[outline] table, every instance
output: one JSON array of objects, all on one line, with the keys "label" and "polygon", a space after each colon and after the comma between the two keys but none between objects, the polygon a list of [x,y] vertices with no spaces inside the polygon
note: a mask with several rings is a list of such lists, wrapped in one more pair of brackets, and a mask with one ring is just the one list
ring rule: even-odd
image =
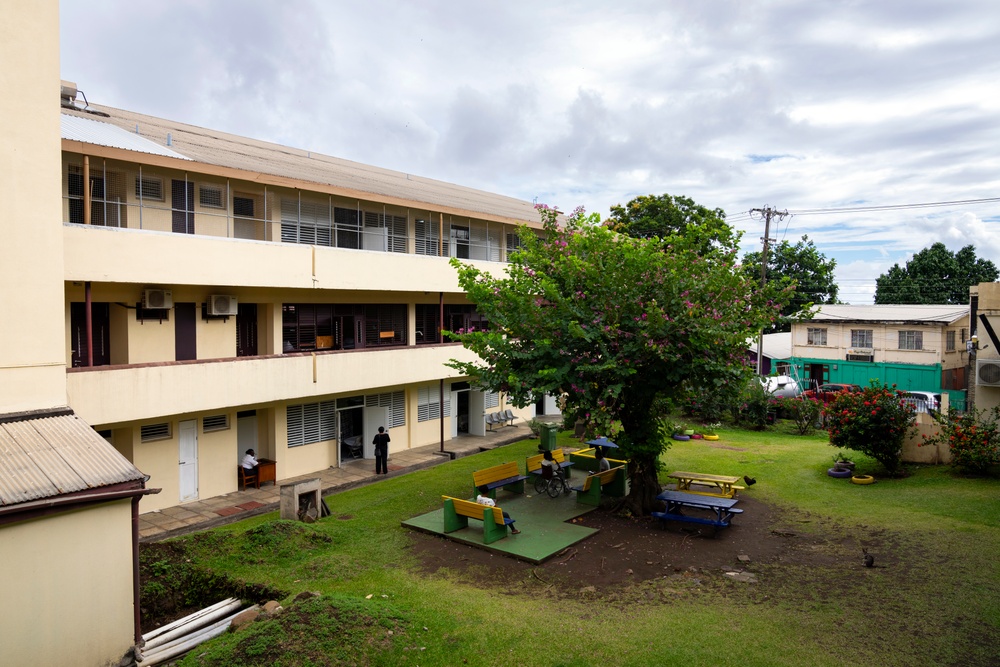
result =
[{"label": "table", "polygon": [[263,484],[266,482],[270,482],[275,485],[276,479],[276,461],[262,458],[263,459],[258,459],[258,464],[257,471],[259,484]]},{"label": "table", "polygon": [[[735,496],[737,490],[745,488],[737,485],[741,478],[736,476],[728,476],[676,471],[667,476],[677,480],[677,490],[693,494],[731,498]],[[699,491],[691,488],[691,484],[695,484],[713,487],[718,490]]]},{"label": "table", "polygon": [[[652,513],[658,518],[710,524],[719,527],[727,527],[735,514],[742,513],[742,509],[733,508],[738,503],[738,499],[667,490],[660,493],[656,498],[666,502],[666,513]],[[685,515],[680,512],[684,508],[691,508],[707,510],[715,515],[715,520],[702,519]]]}]

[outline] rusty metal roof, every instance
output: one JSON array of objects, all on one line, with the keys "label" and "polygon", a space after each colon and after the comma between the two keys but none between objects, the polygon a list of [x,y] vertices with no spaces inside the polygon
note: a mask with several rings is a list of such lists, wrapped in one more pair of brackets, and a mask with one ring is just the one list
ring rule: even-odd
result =
[{"label": "rusty metal roof", "polygon": [[34,417],[0,422],[0,507],[4,507],[141,479],[145,476],[109,443],[80,418],[73,414],[62,413],[54,416]]},{"label": "rusty metal roof", "polygon": [[[200,163],[270,175],[342,189],[347,196],[364,192],[374,199],[406,204],[410,207],[523,223],[540,227],[539,216],[532,202],[300,149],[226,133],[147,115],[100,105],[90,105],[94,109],[109,115],[101,121],[118,127],[128,134],[142,137],[163,150],[169,150]],[[63,108],[63,117],[85,117],[85,112]],[[75,139],[90,144],[87,138]]]}]

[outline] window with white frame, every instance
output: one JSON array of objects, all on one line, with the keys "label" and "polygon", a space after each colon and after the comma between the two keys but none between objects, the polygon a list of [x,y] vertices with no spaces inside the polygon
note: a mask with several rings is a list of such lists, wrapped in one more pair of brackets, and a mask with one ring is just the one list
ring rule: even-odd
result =
[{"label": "window with white frame", "polygon": [[387,428],[399,427],[404,426],[406,422],[405,415],[405,395],[404,391],[397,391],[388,393],[365,395],[365,407],[383,407],[387,408]]},{"label": "window with white frame", "polygon": [[910,330],[901,330],[898,332],[899,348],[901,350],[922,350],[922,331]]},{"label": "window with white frame", "polygon": [[[434,420],[440,418],[442,414],[442,406],[440,400],[440,389],[436,386],[423,387],[418,389],[418,422]],[[450,414],[450,392],[445,392],[443,410],[444,414]]]},{"label": "window with white frame", "polygon": [[956,333],[953,329],[946,332],[946,351],[951,352],[955,351],[956,347]]},{"label": "window with white frame", "polygon": [[327,401],[307,404],[290,405],[286,407],[288,447],[301,446],[336,439],[336,400]]},{"label": "window with white frame", "polygon": [[281,202],[281,242],[325,246],[330,247],[333,242],[333,224],[332,209],[328,202],[311,201],[303,199],[282,197]]},{"label": "window with white frame", "polygon": [[812,345],[823,346],[827,345],[827,328],[807,328],[807,344]]},{"label": "window with white frame", "polygon": [[873,330],[855,330],[851,329],[851,347],[856,348],[873,348]]},{"label": "window with white frame", "polygon": [[423,219],[417,219],[415,222],[415,237],[416,243],[415,250],[416,254],[423,255],[437,256],[439,253],[439,233],[438,226]]},{"label": "window with white frame", "polygon": [[402,253],[407,253],[407,217],[366,211],[363,213],[364,231],[364,249]]},{"label": "window with white frame", "polygon": [[230,428],[229,418],[228,414],[205,416],[202,421],[202,428],[203,432],[227,430]]}]

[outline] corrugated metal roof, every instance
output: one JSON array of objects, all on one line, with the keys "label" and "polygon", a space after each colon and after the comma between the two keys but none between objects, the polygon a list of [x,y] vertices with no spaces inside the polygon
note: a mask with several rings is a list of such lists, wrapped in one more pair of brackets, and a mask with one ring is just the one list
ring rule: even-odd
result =
[{"label": "corrugated metal roof", "polygon": [[[433,211],[457,211],[472,218],[481,215],[528,223],[539,223],[539,216],[532,202],[312,152],[216,131],[109,107],[90,105],[94,108],[109,115],[104,124],[113,124],[134,136],[136,126],[140,135],[165,151],[166,137],[170,134],[172,147],[196,162],[272,175],[406,201],[411,208],[426,208]],[[63,118],[83,116],[83,112],[62,109]]]},{"label": "corrugated metal roof", "polygon": [[61,114],[61,138],[98,145],[187,160],[191,159],[177,152],[149,140],[134,132],[129,132],[118,126],[109,123],[65,114]]},{"label": "corrugated metal roof", "polygon": [[0,506],[8,506],[141,479],[145,476],[85,422],[74,414],[63,414],[58,416],[31,418],[15,421],[0,423]]},{"label": "corrugated metal roof", "polygon": [[898,304],[884,305],[865,305],[825,304],[818,307],[811,321],[917,322],[940,323],[949,324],[969,315],[968,306],[948,305]]},{"label": "corrugated metal roof", "polygon": [[[788,359],[791,355],[791,332],[779,332],[771,334],[764,334],[762,342],[763,356],[773,359]],[[757,339],[749,341],[749,349],[755,353],[757,350]]]}]

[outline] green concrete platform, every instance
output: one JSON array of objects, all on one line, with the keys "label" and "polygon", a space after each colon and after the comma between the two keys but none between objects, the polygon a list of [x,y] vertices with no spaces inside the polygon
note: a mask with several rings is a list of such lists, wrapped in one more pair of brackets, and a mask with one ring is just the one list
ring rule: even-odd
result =
[{"label": "green concrete platform", "polygon": [[527,493],[523,495],[498,490],[497,504],[514,519],[521,534],[511,535],[487,545],[483,540],[482,522],[470,518],[468,527],[449,533],[444,533],[443,508],[403,521],[402,526],[415,530],[440,536],[490,551],[537,564],[596,533],[597,530],[570,523],[571,520],[597,508],[577,503],[575,492],[553,499],[544,494],[538,496],[528,482],[526,486]]}]

